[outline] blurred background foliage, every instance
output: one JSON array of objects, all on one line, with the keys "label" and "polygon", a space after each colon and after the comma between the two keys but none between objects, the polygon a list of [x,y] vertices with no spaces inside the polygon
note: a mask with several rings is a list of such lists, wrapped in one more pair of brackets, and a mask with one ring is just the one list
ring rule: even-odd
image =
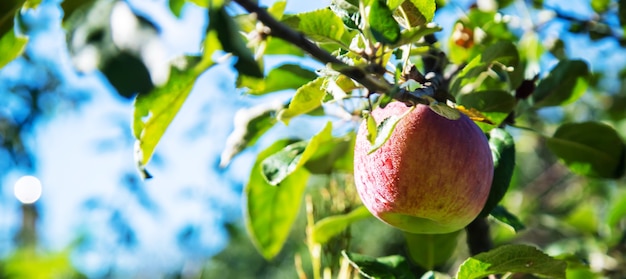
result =
[{"label": "blurred background foliage", "polygon": [[[588,63],[591,73],[584,96],[571,104],[554,107],[520,107],[525,113],[507,130],[514,136],[516,144],[516,166],[510,189],[501,203],[521,220],[526,228],[518,232],[494,219],[489,219],[495,244],[528,243],[539,246],[552,255],[569,254],[591,268],[572,267],[568,271],[568,278],[626,278],[626,181],[583,177],[573,173],[548,150],[544,135],[552,135],[560,124],[568,122],[600,121],[614,127],[624,140],[626,133],[626,43],[625,35],[626,1],[597,0],[585,1],[516,1],[439,1],[435,20],[445,29],[436,34],[452,61],[462,61],[482,48],[472,46],[475,27],[486,33],[488,41],[514,40],[531,73],[542,75],[564,58],[581,59]],[[26,15],[30,9],[38,9],[39,1],[5,0],[0,3],[0,53],[17,54],[12,62],[0,60],[0,66],[19,68],[21,76],[13,77],[0,70],[0,177],[15,169],[21,169],[27,172],[36,170],[37,152],[28,145],[35,125],[43,125],[63,111],[76,109],[90,100],[89,90],[73,84],[74,79],[62,75],[56,65],[31,52],[23,38],[38,36],[37,28],[41,28]],[[302,242],[307,228],[307,203],[312,210],[315,221],[327,216],[346,213],[360,204],[352,183],[351,172],[314,176],[306,190],[307,197],[285,247],[270,263],[257,252],[245,231],[242,220],[224,223],[230,238],[224,249],[212,258],[200,255],[199,266],[184,266],[159,275],[166,278],[295,278],[298,266],[309,273],[311,268],[306,243]],[[135,92],[147,91],[164,82],[150,77],[163,71],[163,64],[146,62],[142,45],[128,42],[124,50],[114,46],[105,34],[115,31],[107,29],[108,17],[98,18],[80,9],[86,1],[69,0],[52,4],[58,9],[63,9],[64,28],[68,33],[68,48],[77,56],[83,51],[100,53],[99,59],[84,67],[101,68],[121,97],[128,98]],[[0,278],[80,278],[85,277],[72,259],[71,252],[89,248],[90,236],[77,235],[76,243],[60,251],[48,251],[26,236],[37,233],[22,220],[22,230],[16,233],[13,247],[0,254]],[[340,247],[349,247],[350,251],[375,256],[407,253],[401,233],[371,218],[359,222],[323,246],[325,266],[336,265]],[[86,207],[106,210],[111,213],[108,226],[115,233],[118,245],[131,248],[137,237],[132,228],[141,224],[130,224],[122,211],[96,198],[84,202]],[[148,209],[157,207],[144,191],[132,169],[119,179],[142,206]],[[158,24],[138,15],[138,25],[132,37],[145,43],[158,35]],[[204,233],[191,225],[180,233],[178,245],[193,258],[193,239]],[[168,1],[172,14],[179,15],[185,5],[207,6],[205,1]],[[93,22],[88,25],[73,24],[71,17],[92,16]],[[120,277],[113,264],[100,277]],[[22,208],[23,220],[36,210],[36,206]],[[439,269],[445,271],[454,269],[460,262],[449,262]],[[132,68],[132,75],[111,76]],[[95,28],[79,40],[81,30]],[[469,255],[462,244],[456,254]]]}]

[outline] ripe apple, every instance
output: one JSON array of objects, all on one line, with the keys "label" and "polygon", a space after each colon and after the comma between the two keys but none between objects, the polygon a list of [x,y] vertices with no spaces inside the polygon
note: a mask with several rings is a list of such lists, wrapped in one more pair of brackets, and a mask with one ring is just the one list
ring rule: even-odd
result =
[{"label": "ripe apple", "polygon": [[[472,120],[463,114],[459,120],[450,120],[439,115],[424,105],[418,105],[414,110],[399,121],[386,143],[373,153],[368,154],[371,147],[365,121],[360,126],[356,140],[354,160],[355,184],[362,201],[373,215],[392,226],[411,233],[449,233],[463,228],[476,218],[481,211],[488,197],[493,176],[493,161],[487,138]],[[409,109],[403,102],[392,102],[384,108],[375,109],[371,114],[378,123],[393,115],[399,116]]]}]

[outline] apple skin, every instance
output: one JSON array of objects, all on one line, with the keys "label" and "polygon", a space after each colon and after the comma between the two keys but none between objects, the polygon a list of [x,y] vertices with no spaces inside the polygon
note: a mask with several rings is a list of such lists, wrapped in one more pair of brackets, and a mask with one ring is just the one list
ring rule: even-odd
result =
[{"label": "apple skin", "polygon": [[[432,111],[428,106],[419,105],[398,123],[387,142],[373,153],[367,154],[370,149],[365,121],[360,126],[356,140],[354,159],[355,185],[362,201],[372,214],[387,224],[407,232],[430,234],[447,233],[462,229],[477,217],[488,198],[493,176],[493,161],[487,138],[474,122],[463,114],[459,120],[449,120]],[[373,110],[372,115],[378,124],[389,116],[400,115],[410,108],[400,102],[392,102],[385,107]]]}]

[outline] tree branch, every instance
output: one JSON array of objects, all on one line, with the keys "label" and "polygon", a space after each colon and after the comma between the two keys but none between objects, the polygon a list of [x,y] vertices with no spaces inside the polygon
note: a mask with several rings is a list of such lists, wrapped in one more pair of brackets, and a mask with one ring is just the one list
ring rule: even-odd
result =
[{"label": "tree branch", "polygon": [[[258,20],[268,27],[270,31],[268,35],[282,39],[300,48],[317,60],[328,65],[335,70],[361,84],[372,93],[388,94],[393,98],[411,105],[422,104],[430,104],[431,100],[438,99],[435,94],[438,90],[442,80],[436,79],[427,80],[425,87],[410,91],[396,87],[383,78],[370,73],[361,68],[348,65],[340,60],[336,57],[319,47],[314,43],[306,38],[305,35],[292,29],[274,18],[265,10],[260,8],[257,4],[249,0],[233,0],[250,13],[256,14]],[[425,98],[427,96],[431,98]]]}]

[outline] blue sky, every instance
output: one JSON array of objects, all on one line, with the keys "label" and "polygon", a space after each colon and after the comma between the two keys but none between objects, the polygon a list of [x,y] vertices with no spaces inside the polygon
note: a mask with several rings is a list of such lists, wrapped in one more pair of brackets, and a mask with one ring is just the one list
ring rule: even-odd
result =
[{"label": "blue sky", "polygon": [[[117,96],[98,74],[75,75],[64,42],[64,34],[59,24],[61,13],[54,1],[45,1],[38,9],[27,13],[24,18],[36,24],[27,51],[37,55],[37,61],[57,70],[66,90],[86,93],[89,100],[77,109],[59,108],[50,120],[39,123],[29,141],[29,145],[37,155],[36,170],[33,174],[43,182],[43,196],[37,204],[41,214],[39,231],[42,245],[46,250],[57,251],[64,248],[79,237],[86,236],[87,248],[76,250],[73,260],[86,274],[99,275],[112,265],[123,272],[152,270],[156,274],[181,267],[183,263],[196,263],[221,250],[228,241],[222,223],[241,219],[241,200],[240,193],[254,158],[253,152],[247,152],[236,158],[226,170],[217,168],[218,159],[228,134],[232,128],[232,119],[237,108],[252,105],[259,101],[242,95],[234,87],[234,74],[228,65],[218,65],[199,78],[189,98],[159,143],[155,157],[148,167],[154,179],[136,184],[122,182],[125,177],[137,178],[133,156],[133,142],[130,130],[132,103]],[[165,1],[130,1],[132,6],[155,18],[162,29],[162,36],[172,58],[183,53],[198,52],[206,20],[204,10],[187,4],[180,20],[171,15]],[[19,222],[19,204],[12,194],[14,182],[26,172],[14,171],[5,177],[0,193],[0,248],[0,255],[9,253],[8,246]],[[128,247],[117,245],[118,231],[111,224],[111,218],[121,219],[133,229],[135,242]],[[27,79],[22,63],[18,60],[2,69],[0,81]],[[176,238],[186,229],[193,234],[181,248]],[[293,135],[299,132],[279,127],[275,133],[281,136]],[[296,8],[303,10],[325,3],[311,3]],[[288,11],[297,7],[293,2],[288,5]],[[260,145],[266,145],[270,140],[261,140]],[[280,61],[267,61],[271,65]]]}]

